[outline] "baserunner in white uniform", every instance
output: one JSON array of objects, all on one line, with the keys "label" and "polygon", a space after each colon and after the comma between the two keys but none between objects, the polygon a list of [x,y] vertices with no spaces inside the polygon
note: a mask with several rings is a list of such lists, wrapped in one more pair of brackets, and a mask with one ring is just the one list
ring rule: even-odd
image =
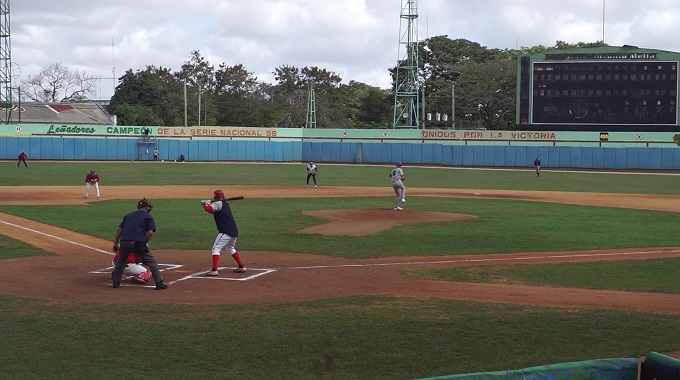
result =
[{"label": "baserunner in white uniform", "polygon": [[402,166],[401,162],[397,162],[395,167],[390,173],[390,178],[395,194],[394,206],[394,210],[399,211],[404,209],[398,204],[401,202],[405,202],[405,187],[403,183],[405,176],[403,171],[401,167]]}]

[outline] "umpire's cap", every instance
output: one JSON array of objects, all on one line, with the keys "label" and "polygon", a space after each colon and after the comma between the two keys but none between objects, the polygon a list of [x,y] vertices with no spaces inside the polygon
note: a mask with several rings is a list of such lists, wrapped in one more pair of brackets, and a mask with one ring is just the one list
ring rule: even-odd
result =
[{"label": "umpire's cap", "polygon": [[150,212],[153,208],[153,207],[150,201],[149,201],[145,198],[144,198],[138,202],[137,207],[138,210],[144,208],[148,207]]}]

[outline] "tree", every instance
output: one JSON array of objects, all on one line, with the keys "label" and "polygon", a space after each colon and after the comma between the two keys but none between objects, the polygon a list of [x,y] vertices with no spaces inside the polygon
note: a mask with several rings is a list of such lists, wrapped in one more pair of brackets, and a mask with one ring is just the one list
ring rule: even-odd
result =
[{"label": "tree", "polygon": [[118,125],[135,126],[154,126],[163,125],[163,120],[151,108],[139,105],[122,104],[116,107],[116,112]]},{"label": "tree", "polygon": [[273,121],[268,116],[271,103],[267,85],[258,81],[257,77],[242,65],[228,66],[223,62],[215,72],[214,90],[212,95],[215,101],[216,117],[216,122],[221,125],[268,126],[273,125]]},{"label": "tree", "polygon": [[[514,129],[515,121],[516,73],[516,61],[503,59],[484,63],[474,63],[470,62],[454,66],[453,69],[461,73],[456,82],[456,108],[460,110],[466,109],[478,111],[471,118],[475,119],[473,125],[479,120],[480,126],[489,129]],[[456,118],[465,116],[456,112]]]},{"label": "tree", "polygon": [[391,92],[359,82],[353,81],[346,85],[342,85],[340,89],[340,105],[346,113],[347,122],[346,127],[355,128],[383,129],[388,128],[391,124],[389,120],[392,116],[392,97]]},{"label": "tree", "polygon": [[605,47],[609,45],[602,41],[590,42],[591,43],[581,42],[572,44],[559,40],[552,46],[539,45],[531,47],[525,47],[523,46],[519,49],[507,49],[502,51],[502,53],[505,57],[514,58],[524,55],[528,55],[559,50],[582,48]]},{"label": "tree", "polygon": [[[489,49],[477,43],[463,39],[451,40],[444,36],[437,36],[424,41],[419,48],[422,54],[422,65],[419,74],[424,87],[426,113],[435,114],[449,114],[456,111],[457,127],[471,127],[504,128],[514,125],[514,93],[516,73],[514,58],[509,58],[499,49]],[[452,122],[435,119],[424,123],[426,127],[448,127]],[[470,115],[473,121],[465,126],[465,119],[461,116]],[[454,106],[452,100],[454,83],[455,83],[455,111],[451,110]]]},{"label": "tree", "polygon": [[[148,66],[145,70],[139,70],[135,72],[129,70],[119,79],[119,83],[108,107],[108,111],[113,114],[118,114],[118,107],[122,105],[139,106],[150,109],[159,117],[156,119],[159,124],[148,123],[144,125],[163,125],[174,126],[183,125],[184,121],[183,90],[182,85],[168,69]],[[130,125],[123,122],[119,120],[120,125]],[[127,118],[123,120],[134,120],[134,118]]]},{"label": "tree", "polygon": [[38,102],[53,102],[82,101],[87,100],[87,95],[96,95],[96,86],[98,78],[89,75],[84,71],[78,71],[68,67],[59,62],[54,64],[46,65],[37,73],[29,77],[21,83],[20,87],[21,97]]},{"label": "tree", "polygon": [[283,110],[278,119],[280,123],[288,127],[295,127],[304,126],[306,122],[307,103],[310,84],[314,86],[317,125],[326,128],[336,128],[343,127],[347,122],[345,114],[339,104],[339,90],[342,78],[335,73],[316,67],[299,68],[290,66],[279,66],[273,73],[277,82],[273,89],[273,101],[279,109]]}]

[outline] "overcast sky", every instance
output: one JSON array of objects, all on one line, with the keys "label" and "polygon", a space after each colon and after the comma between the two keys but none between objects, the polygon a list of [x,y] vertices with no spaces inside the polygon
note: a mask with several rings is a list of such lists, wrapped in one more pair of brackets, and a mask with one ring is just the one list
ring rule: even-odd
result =
[{"label": "overcast sky", "polygon": [[[150,65],[178,70],[194,50],[198,50],[213,66],[242,64],[262,81],[273,83],[271,71],[282,65],[301,67],[317,66],[339,74],[345,83],[353,80],[384,88],[390,85],[388,68],[394,66],[399,56],[400,26],[406,27],[400,16],[404,0],[113,0],[10,0],[12,61],[20,68],[19,82],[44,66],[58,62],[101,78],[98,98],[109,98],[113,93],[114,74],[119,78],[127,69],[138,70]],[[417,0],[418,16],[418,40],[443,35],[453,39],[464,38],[490,48],[514,48],[540,45],[553,46],[558,39],[570,43],[604,40],[610,45],[628,45],[680,52],[680,0]]]}]

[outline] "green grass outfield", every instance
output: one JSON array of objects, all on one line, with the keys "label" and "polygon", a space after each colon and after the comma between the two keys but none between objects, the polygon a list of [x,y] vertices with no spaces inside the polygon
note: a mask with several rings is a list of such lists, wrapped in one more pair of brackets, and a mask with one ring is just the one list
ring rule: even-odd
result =
[{"label": "green grass outfield", "polygon": [[[457,373],[510,369],[577,360],[644,355],[650,351],[680,351],[680,316],[598,310],[573,310],[428,299],[357,297],[279,305],[199,306],[143,305],[122,308],[118,305],[49,302],[0,296],[0,370],[7,379],[97,377],[105,379],[136,374],[155,378],[182,379],[224,378],[229,379],[409,379]],[[307,209],[374,208],[392,204],[387,174],[392,166],[346,166],[318,164],[320,186],[386,186],[386,197],[290,199],[252,199],[231,204],[241,232],[239,250],[274,250],[354,258],[667,246],[677,246],[677,213],[507,200],[409,197],[408,209],[475,214],[481,218],[473,221],[400,226],[366,237],[340,237],[298,234],[294,231],[319,223],[318,219],[300,214]],[[83,176],[93,167],[102,175],[102,193],[108,185],[199,184],[211,186],[238,185],[303,185],[306,164],[153,163],[70,163],[29,161],[29,167],[16,169],[16,162],[0,163],[0,185],[84,185]],[[479,170],[404,166],[410,187],[536,190],[680,195],[679,175],[566,172],[545,170],[537,179],[529,167],[525,170]],[[519,281],[528,283],[676,293],[680,291],[679,259],[644,261],[486,267],[417,271],[411,275],[469,281]],[[87,206],[32,206],[0,206],[0,210],[110,240],[122,215],[134,209],[134,201],[100,201]],[[196,200],[154,200],[154,216],[160,229],[153,242],[156,249],[208,249],[203,245],[214,238],[214,222],[196,210]],[[0,235],[0,259],[49,254]],[[100,217],[96,223],[88,216],[95,212]],[[400,249],[391,249],[398,240]]]}]

